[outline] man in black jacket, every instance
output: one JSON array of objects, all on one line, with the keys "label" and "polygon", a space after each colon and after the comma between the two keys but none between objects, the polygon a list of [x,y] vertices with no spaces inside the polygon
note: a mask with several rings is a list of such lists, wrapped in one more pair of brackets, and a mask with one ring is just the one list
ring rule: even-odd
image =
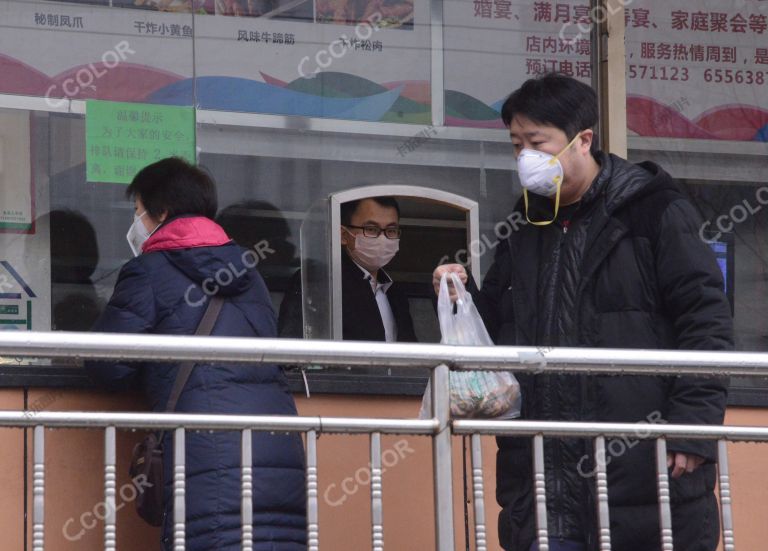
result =
[{"label": "man in black jacket", "polygon": [[[416,338],[407,297],[383,269],[392,259],[398,251],[401,231],[399,225],[400,212],[398,203],[391,197],[373,197],[342,204],[340,213],[342,253],[341,271],[342,283],[342,332],[344,340],[416,342]],[[283,337],[302,338],[303,334],[300,275],[296,274],[291,290],[286,295],[280,309],[279,334]]]},{"label": "man in black jacket", "polygon": [[[516,227],[498,250],[480,291],[468,283],[488,329],[497,344],[520,345],[657,349],[726,350],[733,348],[732,321],[720,271],[710,248],[699,239],[697,214],[671,177],[659,167],[648,162],[637,165],[596,150],[593,131],[598,121],[596,95],[590,87],[565,76],[549,75],[526,82],[506,100],[501,113],[514,145],[524,197],[515,209],[529,223]],[[618,376],[520,375],[524,419],[615,422],[661,422],[691,424],[722,424],[726,402],[726,386],[722,379],[686,377]],[[545,439],[545,462],[550,550],[597,551],[594,463],[591,442],[582,439]],[[652,441],[633,441],[613,447],[609,439],[607,463],[612,545],[613,551],[656,551],[661,549],[655,474],[655,447]],[[669,440],[668,444],[674,542],[676,551],[715,551],[719,537],[718,511],[715,496],[716,450],[713,442]],[[506,551],[536,550],[530,438],[498,438],[497,498],[502,508],[499,521],[499,538]],[[466,280],[464,267],[449,264],[434,271],[435,282],[447,271],[456,271]]]}]

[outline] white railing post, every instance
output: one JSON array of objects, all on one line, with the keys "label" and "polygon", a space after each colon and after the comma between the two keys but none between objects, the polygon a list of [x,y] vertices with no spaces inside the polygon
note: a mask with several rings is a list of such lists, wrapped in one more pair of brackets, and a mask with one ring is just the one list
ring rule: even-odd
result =
[{"label": "white railing post", "polygon": [[482,454],[482,442],[480,434],[473,434],[471,437],[471,462],[473,486],[475,526],[475,541],[476,551],[486,551],[487,547],[487,541],[485,521],[484,490]]},{"label": "white railing post", "polygon": [[253,464],[252,433],[251,429],[244,429],[241,434],[241,507],[242,529],[242,551],[252,551],[253,547]]},{"label": "white railing post", "polygon": [[453,510],[452,471],[452,434],[450,424],[449,369],[447,365],[441,364],[433,369],[431,380],[432,400],[432,415],[438,422],[437,432],[433,437],[434,500],[436,524],[436,551],[454,551]]},{"label": "white railing post", "polygon": [[373,551],[383,551],[384,547],[383,532],[383,500],[382,477],[381,435],[382,434],[376,432],[371,434],[370,446],[371,446],[371,505],[372,517],[372,543]]},{"label": "white railing post", "polygon": [[723,537],[723,551],[734,551],[735,547],[735,542],[732,511],[732,500],[730,482],[730,476],[727,444],[727,440],[718,440],[718,459],[719,481],[720,497]]},{"label": "white railing post", "polygon": [[611,551],[609,503],[607,480],[605,438],[604,436],[598,436],[595,440],[595,463],[597,494],[597,510],[599,537],[599,545],[600,551]]},{"label": "white railing post", "polygon": [[105,464],[104,485],[106,514],[104,521],[105,525],[104,530],[104,547],[105,551],[115,551],[116,547],[116,452],[116,431],[115,427],[110,426],[105,429],[105,443],[104,447],[105,459]]},{"label": "white railing post", "polygon": [[307,472],[306,476],[307,492],[307,510],[308,532],[308,551],[319,551],[319,518],[318,495],[318,476],[317,453],[317,433],[314,429],[306,432],[307,464]]},{"label": "white railing post", "polygon": [[542,433],[534,436],[533,443],[534,488],[536,513],[537,537],[539,551],[549,551],[548,525],[547,508],[546,481],[544,458],[544,446]]},{"label": "white railing post", "polygon": [[662,551],[673,551],[673,541],[671,509],[668,468],[667,463],[667,451],[666,440],[663,438],[657,438],[656,455],[658,483],[659,513],[661,535]]},{"label": "white railing post", "polygon": [[42,425],[37,425],[34,429],[33,502],[33,532],[32,541],[33,551],[44,551],[44,526],[45,494],[45,427]]},{"label": "white railing post", "polygon": [[174,463],[173,494],[174,498],[173,523],[173,547],[174,551],[185,551],[186,539],[186,528],[185,524],[186,510],[185,503],[186,481],[185,465],[186,461],[185,452],[185,429],[181,427],[175,429],[174,440]]}]

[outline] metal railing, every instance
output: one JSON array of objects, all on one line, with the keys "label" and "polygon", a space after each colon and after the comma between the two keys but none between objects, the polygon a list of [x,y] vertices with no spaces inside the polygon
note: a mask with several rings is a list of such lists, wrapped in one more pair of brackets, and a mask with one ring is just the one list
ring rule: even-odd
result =
[{"label": "metal railing", "polygon": [[[0,411],[0,427],[34,427],[33,514],[33,551],[44,550],[45,488],[45,428],[87,428],[104,430],[105,450],[104,491],[106,505],[104,550],[116,551],[115,480],[116,429],[165,429],[174,431],[173,529],[174,551],[185,550],[185,435],[188,430],[235,430],[241,432],[242,549],[252,550],[253,518],[252,456],[251,441],[253,431],[301,432],[306,436],[307,523],[309,551],[318,551],[320,544],[318,489],[317,436],[322,433],[370,434],[371,474],[372,550],[384,550],[383,526],[381,434],[429,435],[433,441],[434,494],[436,550],[454,551],[451,435],[471,435],[471,453],[476,550],[485,551],[487,547],[480,435],[524,436],[533,438],[535,509],[539,549],[549,551],[543,445],[544,437],[593,437],[595,458],[606,458],[606,440],[631,434],[638,440],[655,438],[662,550],[673,551],[669,480],[666,464],[666,438],[707,439],[718,440],[719,482],[724,550],[735,550],[727,450],[728,441],[768,441],[768,428],[752,427],[525,421],[450,420],[449,369],[478,369],[541,373],[554,372],[616,374],[715,375],[768,375],[768,353],[700,352],[560,348],[545,351],[528,347],[477,347],[413,344],[394,344],[265,339],[76,333],[0,333],[0,356],[92,359],[261,363],[432,368],[432,419],[399,419],[146,413],[48,412]],[[598,460],[595,470],[600,551],[611,550],[606,462]]]}]

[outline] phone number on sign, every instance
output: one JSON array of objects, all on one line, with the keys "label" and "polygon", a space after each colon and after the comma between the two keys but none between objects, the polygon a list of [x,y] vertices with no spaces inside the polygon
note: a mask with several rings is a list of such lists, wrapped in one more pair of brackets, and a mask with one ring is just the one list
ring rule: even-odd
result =
[{"label": "phone number on sign", "polygon": [[[704,71],[703,78],[705,82],[710,83],[757,85],[764,85],[768,80],[768,71],[752,70],[714,69],[709,68]],[[672,67],[648,65],[628,65],[628,79],[636,79],[674,81],[690,81],[690,70],[685,67]]]}]

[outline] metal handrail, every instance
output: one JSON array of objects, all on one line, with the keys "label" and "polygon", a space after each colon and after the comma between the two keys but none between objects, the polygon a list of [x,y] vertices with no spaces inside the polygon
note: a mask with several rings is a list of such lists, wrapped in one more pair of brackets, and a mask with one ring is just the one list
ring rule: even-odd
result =
[{"label": "metal handrail", "polygon": [[0,411],[0,427],[32,427],[41,425],[52,428],[104,428],[109,426],[122,429],[138,428],[152,430],[184,428],[194,430],[232,430],[255,429],[267,431],[296,432],[315,431],[325,433],[363,434],[378,432],[385,434],[416,434],[431,435],[437,432],[439,424],[435,419],[412,419],[350,418],[306,416],[233,415],[227,414],[89,412],[75,411]]},{"label": "metal handrail", "polygon": [[[15,357],[38,357],[133,361],[140,360],[294,364],[327,366],[338,365],[431,368],[432,401],[431,420],[200,414],[0,411],[0,427],[34,427],[33,551],[44,551],[45,431],[46,427],[99,428],[105,430],[105,503],[115,505],[115,428],[174,429],[174,500],[174,551],[185,550],[185,430],[240,430],[242,447],[242,549],[252,550],[252,470],[250,448],[252,430],[303,432],[306,438],[308,550],[319,551],[317,437],[320,432],[370,433],[372,477],[371,499],[373,551],[384,551],[380,434],[422,434],[432,437],[436,548],[440,551],[454,550],[451,435],[471,434],[473,495],[475,499],[475,538],[477,551],[486,551],[485,513],[480,434],[532,437],[537,540],[541,551],[548,550],[546,477],[544,471],[544,437],[593,437],[600,551],[611,551],[606,452],[615,440],[655,439],[662,551],[673,551],[670,481],[667,471],[667,438],[717,439],[724,551],[735,550],[727,449],[727,441],[768,441],[768,428],[654,424],[650,423],[599,423],[535,421],[450,420],[449,369],[505,370],[536,373],[557,372],[601,374],[730,375],[768,375],[768,354],[735,352],[509,347],[489,347],[184,336],[30,332],[26,333],[0,333],[0,355]],[[116,519],[111,511],[105,520],[104,546],[106,551],[115,551]]]},{"label": "metal handrail", "polygon": [[451,422],[454,434],[476,434],[506,436],[533,436],[544,433],[548,437],[594,437],[601,436],[617,438],[627,437],[638,440],[665,438],[723,440],[737,442],[768,442],[768,427],[665,424],[641,423],[566,422],[556,421],[536,421],[516,420],[510,421],[457,419]]},{"label": "metal handrail", "polygon": [[424,420],[320,417],[291,417],[248,415],[88,412],[48,412],[0,411],[0,427],[34,427],[33,550],[44,550],[45,468],[45,428],[78,428],[101,429],[105,431],[105,550],[116,550],[115,496],[116,492],[116,429],[174,429],[174,549],[185,550],[185,439],[187,430],[239,430],[242,436],[242,485],[243,549],[252,549],[253,521],[251,510],[253,497],[251,444],[253,431],[301,431],[307,436],[307,472],[309,549],[319,550],[317,462],[316,440],[319,433],[368,433],[371,438],[371,490],[373,551],[383,551],[383,491],[381,434],[420,434],[434,437],[436,530],[437,550],[453,551],[453,526],[449,520],[452,513],[450,434],[470,434],[476,547],[480,551],[487,550],[483,478],[481,435],[533,436],[537,537],[541,549],[548,549],[546,497],[543,451],[543,437],[594,437],[596,465],[593,471],[597,489],[601,551],[610,551],[610,541],[606,450],[611,451],[605,440],[613,437],[617,441],[657,439],[656,450],[663,550],[673,550],[669,477],[666,471],[666,438],[717,439],[724,550],[735,550],[727,450],[727,441],[768,441],[768,427],[678,425],[643,423],[598,423],[534,421],[453,420],[445,428],[438,418]]},{"label": "metal handrail", "polygon": [[768,353],[750,352],[568,348],[545,349],[530,347],[493,346],[489,347],[433,344],[395,343],[218,337],[209,337],[68,332],[0,332],[0,356],[137,361],[184,361],[242,363],[265,363],[331,366],[337,365],[371,367],[433,368],[442,363],[453,369],[492,370],[539,373],[560,372],[597,374],[710,375],[768,376]]},{"label": "metal handrail", "polygon": [[[327,434],[396,434],[435,435],[441,427],[437,419],[401,419],[249,415],[59,411],[44,411],[33,413],[26,411],[0,411],[0,427],[27,427],[103,429],[109,427],[124,429],[168,430],[183,427],[189,430],[240,430],[249,429],[261,431],[302,432],[314,431]],[[514,420],[509,421],[457,419],[449,422],[452,432],[458,435],[530,436],[544,434],[548,437],[582,437],[587,438],[600,436],[619,438],[629,436],[633,439],[642,440],[664,438],[724,440],[735,442],[768,442],[768,427],[630,423],[538,421]]]}]

